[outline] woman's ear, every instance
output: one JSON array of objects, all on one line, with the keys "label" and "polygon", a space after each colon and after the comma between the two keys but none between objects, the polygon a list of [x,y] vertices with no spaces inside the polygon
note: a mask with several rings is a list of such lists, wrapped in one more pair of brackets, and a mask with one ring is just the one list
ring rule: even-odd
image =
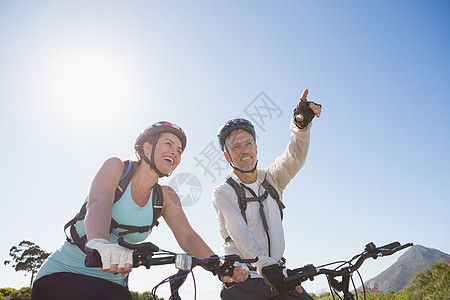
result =
[{"label": "woman's ear", "polygon": [[231,159],[229,155],[226,151],[223,152],[225,158],[229,164],[230,162],[231,164]]},{"label": "woman's ear", "polygon": [[143,149],[144,155],[149,156],[151,153],[153,145],[146,141],[143,145]]}]

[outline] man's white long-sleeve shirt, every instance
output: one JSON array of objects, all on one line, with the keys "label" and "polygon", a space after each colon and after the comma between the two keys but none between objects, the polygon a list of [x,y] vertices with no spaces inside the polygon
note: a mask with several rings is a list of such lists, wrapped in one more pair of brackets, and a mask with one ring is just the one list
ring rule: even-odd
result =
[{"label": "man's white long-sleeve shirt", "polygon": [[[280,212],[277,202],[269,195],[263,202],[266,220],[269,228],[268,232],[270,240],[270,257],[269,253],[269,243],[260,213],[260,204],[256,202],[247,202],[246,216],[248,224],[244,220],[239,206],[237,194],[230,184],[224,182],[213,189],[213,204],[217,214],[217,219],[221,235],[224,239],[231,238],[224,246],[225,254],[237,254],[246,259],[258,257],[259,259],[254,265],[261,275],[261,267],[276,263],[282,258],[285,247],[284,235]],[[276,190],[280,196],[281,201],[283,201],[282,193],[286,186],[305,163],[309,144],[311,123],[305,129],[300,129],[290,120],[291,137],[290,141],[285,151],[266,170],[257,169],[257,180],[260,191],[253,191],[258,195],[262,195],[265,191],[261,184],[265,177]],[[230,175],[238,184],[243,183],[232,170]],[[253,196],[244,188],[247,197]]]}]

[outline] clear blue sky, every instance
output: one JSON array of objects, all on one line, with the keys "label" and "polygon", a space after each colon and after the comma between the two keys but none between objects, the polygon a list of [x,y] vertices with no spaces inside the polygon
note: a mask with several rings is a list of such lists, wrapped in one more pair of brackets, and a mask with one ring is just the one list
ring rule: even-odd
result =
[{"label": "clear blue sky", "polygon": [[[257,129],[260,166],[266,167],[285,149],[289,136],[289,118],[304,88],[310,88],[310,99],[323,104],[323,117],[314,121],[308,162],[285,190],[285,232],[287,243],[286,257],[291,268],[309,263],[318,264],[349,258],[361,251],[366,243],[412,242],[450,253],[449,227],[450,159],[450,37],[450,3],[446,1],[259,1],[194,2],[153,1],[0,1],[0,153],[3,158],[0,182],[3,191],[0,254],[0,286],[19,288],[28,284],[29,278],[4,265],[10,247],[25,239],[34,242],[47,251],[53,251],[64,241],[63,226],[76,212],[87,194],[92,178],[104,160],[110,156],[133,157],[133,142],[142,129],[157,120],[170,120],[184,128],[188,135],[188,145],[181,165],[174,174],[190,173],[201,181],[201,197],[192,205],[187,205],[185,210],[193,226],[218,254],[223,254],[211,200],[212,187],[220,183],[197,164],[210,144],[215,145],[217,129],[225,120],[238,116],[248,117],[249,112],[257,108],[262,91],[278,109]],[[154,267],[150,271],[137,269],[131,275],[131,290],[146,291],[175,270],[171,267]],[[216,299],[220,283],[200,268],[196,273],[199,299]],[[164,223],[150,235],[150,240],[166,249],[180,251]],[[368,262],[362,269],[363,278],[368,280],[395,262],[399,255]],[[305,283],[306,290],[315,292],[326,287],[324,280]],[[182,290],[188,299],[192,298],[191,285]],[[161,296],[168,297],[167,289],[161,288]],[[225,178],[228,169],[216,177]]]}]

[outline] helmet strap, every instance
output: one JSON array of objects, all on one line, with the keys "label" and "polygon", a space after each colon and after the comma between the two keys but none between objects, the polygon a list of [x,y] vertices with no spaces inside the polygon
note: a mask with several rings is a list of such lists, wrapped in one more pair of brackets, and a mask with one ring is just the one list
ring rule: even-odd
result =
[{"label": "helmet strap", "polygon": [[230,162],[230,166],[234,169],[242,173],[252,173],[256,170],[258,161],[256,161],[255,165],[251,170],[245,171],[240,169],[232,164],[232,162]]},{"label": "helmet strap", "polygon": [[167,177],[171,175],[171,173],[167,174],[165,174],[158,170],[155,163],[154,162],[154,156],[156,145],[158,141],[159,137],[160,134],[158,133],[155,138],[155,140],[152,147],[151,157],[150,161],[145,154],[142,157],[145,162],[149,164],[150,168],[151,168],[158,174],[160,178],[163,177]]},{"label": "helmet strap", "polygon": [[257,166],[258,160],[256,162],[254,166],[251,170],[246,171],[242,170],[235,166],[231,155],[230,154],[226,145],[226,144],[224,145],[226,152],[227,152],[230,159],[229,165],[230,163],[230,165],[233,169],[238,171],[242,173],[252,173],[256,170]]}]

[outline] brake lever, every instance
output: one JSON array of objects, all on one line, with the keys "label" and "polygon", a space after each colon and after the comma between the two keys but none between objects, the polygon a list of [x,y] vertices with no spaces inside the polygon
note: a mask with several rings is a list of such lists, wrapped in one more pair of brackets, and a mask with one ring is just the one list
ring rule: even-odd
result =
[{"label": "brake lever", "polygon": [[151,258],[153,257],[153,253],[160,251],[159,247],[150,242],[148,242],[137,244],[130,244],[124,240],[122,235],[118,240],[119,245],[128,249],[133,250],[133,268],[136,268],[140,266],[145,266],[148,270],[151,265]]}]

